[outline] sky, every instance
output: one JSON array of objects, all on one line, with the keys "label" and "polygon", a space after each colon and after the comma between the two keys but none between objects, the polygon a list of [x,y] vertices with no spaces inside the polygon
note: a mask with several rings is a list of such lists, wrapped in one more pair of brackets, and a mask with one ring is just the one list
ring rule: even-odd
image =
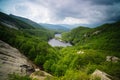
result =
[{"label": "sky", "polygon": [[94,24],[100,24],[112,22],[120,20],[120,0],[0,0],[0,11],[9,14],[11,14],[23,17],[28,18],[38,23],[43,23],[60,24],[67,24],[71,25],[76,24],[87,24],[85,25]]}]

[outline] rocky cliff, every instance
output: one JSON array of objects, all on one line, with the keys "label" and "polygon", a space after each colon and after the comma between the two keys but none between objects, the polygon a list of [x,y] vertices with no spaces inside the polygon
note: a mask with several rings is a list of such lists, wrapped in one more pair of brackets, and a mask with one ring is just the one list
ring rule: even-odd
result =
[{"label": "rocky cliff", "polygon": [[8,74],[16,73],[22,75],[28,75],[34,71],[34,69],[32,65],[24,55],[20,53],[17,49],[12,47],[8,44],[0,40],[0,80],[6,80],[8,76]]}]

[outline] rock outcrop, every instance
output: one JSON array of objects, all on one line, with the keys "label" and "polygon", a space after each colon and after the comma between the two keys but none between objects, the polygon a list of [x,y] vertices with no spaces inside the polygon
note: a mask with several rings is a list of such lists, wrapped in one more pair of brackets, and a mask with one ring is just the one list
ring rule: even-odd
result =
[{"label": "rock outcrop", "polygon": [[38,70],[37,70],[30,75],[30,76],[32,79],[43,80],[50,80],[54,77],[52,75],[44,71]]},{"label": "rock outcrop", "polygon": [[8,74],[16,73],[22,75],[27,75],[31,74],[34,70],[34,69],[31,63],[29,63],[28,59],[15,48],[12,47],[8,44],[0,40],[0,80],[6,80],[8,76]]},{"label": "rock outcrop", "polygon": [[106,61],[111,62],[116,62],[120,61],[120,59],[118,57],[114,56],[107,56],[106,59]]},{"label": "rock outcrop", "polygon": [[100,78],[100,80],[113,80],[111,79],[112,77],[111,76],[104,72],[97,69],[92,73],[91,78],[91,80],[95,80],[96,78]]}]

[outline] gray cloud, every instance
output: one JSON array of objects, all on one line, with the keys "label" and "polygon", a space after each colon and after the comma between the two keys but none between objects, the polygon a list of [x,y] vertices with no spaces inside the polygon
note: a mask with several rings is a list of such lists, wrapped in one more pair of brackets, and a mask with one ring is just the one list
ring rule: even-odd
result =
[{"label": "gray cloud", "polygon": [[[5,0],[2,0],[2,5],[4,6],[1,6],[0,10],[3,10],[3,8],[5,12],[5,9],[7,13],[10,13],[26,17],[38,22],[54,23],[63,24],[61,23],[70,24],[91,24],[97,23],[108,22],[120,20],[120,0],[53,0],[55,1],[51,0],[29,0],[23,1],[25,0],[8,0],[5,2]],[[12,1],[12,2],[14,1],[14,5],[13,3],[12,7],[10,6],[11,2]],[[6,3],[6,5],[3,5],[3,2]],[[7,10],[10,9],[12,10]]]},{"label": "gray cloud", "polygon": [[[97,4],[102,5],[112,5],[120,2],[120,0],[91,0],[91,3],[95,4],[99,5]],[[88,0],[88,1],[89,1],[90,0]]]}]

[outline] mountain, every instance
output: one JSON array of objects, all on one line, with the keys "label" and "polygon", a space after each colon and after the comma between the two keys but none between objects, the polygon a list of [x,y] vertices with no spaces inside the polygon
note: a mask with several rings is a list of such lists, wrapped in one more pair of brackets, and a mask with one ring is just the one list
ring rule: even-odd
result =
[{"label": "mountain", "polygon": [[41,24],[44,28],[52,30],[58,30],[65,31],[69,31],[69,28],[66,27],[61,25],[49,24],[40,23],[40,26]]},{"label": "mountain", "polygon": [[[33,22],[30,20],[25,18],[17,17],[19,16],[8,15],[4,13],[0,12],[0,26],[1,30],[6,27],[8,27],[8,32],[10,27],[11,28],[12,28],[20,31],[17,32],[21,32],[19,33],[23,32],[27,34],[33,35],[38,37],[44,40],[48,40],[52,37],[53,37],[54,34],[55,33],[42,27],[38,24],[34,22]],[[21,20],[17,18],[19,18],[23,19]],[[13,30],[13,34],[14,32],[16,30]],[[29,24],[30,21],[31,24]],[[1,32],[3,32],[2,30]],[[9,32],[8,34],[10,34]],[[36,26],[37,25],[39,26]]]},{"label": "mountain", "polygon": [[13,18],[15,18],[19,20],[23,21],[28,24],[36,28],[40,28],[44,29],[41,25],[29,19],[17,16],[10,14],[9,16]]},{"label": "mountain", "polygon": [[19,20],[8,15],[1,12],[0,13],[0,23],[9,27],[16,29],[34,29],[34,27],[28,24],[23,21]]}]

